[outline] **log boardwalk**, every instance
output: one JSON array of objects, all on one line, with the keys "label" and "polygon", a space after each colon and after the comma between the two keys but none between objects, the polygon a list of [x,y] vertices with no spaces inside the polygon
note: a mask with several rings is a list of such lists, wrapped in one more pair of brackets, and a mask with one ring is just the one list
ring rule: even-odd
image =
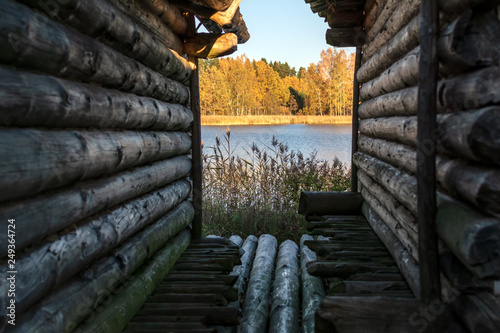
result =
[{"label": "log boardwalk", "polygon": [[[223,332],[500,332],[500,0],[306,0],[312,11],[327,21],[326,43],[339,47],[356,47],[353,112],[351,192],[302,192],[298,211],[306,216],[307,232],[298,244],[288,240],[279,245],[274,235],[223,238],[216,235],[202,239],[202,168],[198,60],[229,55],[251,38],[240,8],[242,0],[0,0],[0,280],[0,332]],[[209,33],[199,31],[202,24]]]}]

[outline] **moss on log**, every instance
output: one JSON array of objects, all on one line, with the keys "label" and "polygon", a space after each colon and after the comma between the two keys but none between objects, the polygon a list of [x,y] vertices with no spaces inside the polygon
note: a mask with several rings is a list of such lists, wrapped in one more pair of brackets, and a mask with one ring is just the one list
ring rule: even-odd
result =
[{"label": "moss on log", "polygon": [[187,104],[189,99],[189,89],[185,85],[164,76],[134,60],[89,37],[61,25],[19,3],[2,0],[2,11],[0,15],[0,47],[4,50],[0,54],[0,61],[5,64],[35,70],[63,78],[97,84],[109,88],[115,88],[122,91],[155,98],[168,102]]},{"label": "moss on log", "polygon": [[[16,263],[19,272],[17,276],[16,305],[18,313],[27,310],[30,306],[74,275],[81,271],[93,261],[103,257],[111,250],[125,241],[132,235],[149,225],[185,199],[191,191],[191,184],[183,179],[154,192],[138,198],[96,219],[68,231],[53,242],[45,244],[31,252],[19,258]],[[2,291],[8,285],[2,284]],[[34,280],[33,276],[38,276]]]},{"label": "moss on log", "polygon": [[191,238],[190,230],[185,230],[169,242],[166,247],[159,252],[149,263],[142,268],[128,281],[128,285],[119,290],[108,302],[105,306],[96,310],[92,316],[75,330],[75,332],[99,332],[106,333],[115,332],[117,333],[122,331],[133,317],[141,308],[147,298],[161,282],[164,277],[168,274],[178,258],[188,246]]},{"label": "moss on log", "polygon": [[113,90],[56,78],[51,76],[41,75],[4,68],[0,68],[0,98],[3,102],[0,106],[1,117],[0,124],[9,127],[83,128],[120,129],[175,131],[183,131],[188,130],[193,119],[192,111],[179,104],[166,103],[152,98],[123,93]]},{"label": "moss on log", "polygon": [[27,332],[32,331],[41,333],[64,332],[71,331],[95,310],[102,307],[102,303],[110,300],[119,287],[123,286],[127,287],[130,283],[130,276],[148,259],[154,256],[168,241],[186,228],[191,222],[194,215],[194,210],[191,203],[184,202],[146,229],[136,234],[123,245],[112,252],[110,256],[92,265],[78,276],[68,282],[33,308],[20,319],[20,325],[16,326],[16,332]]},{"label": "moss on log", "polygon": [[135,132],[125,131],[119,132],[85,131],[48,131],[29,129],[5,129],[0,131],[0,154],[8,157],[0,162],[0,172],[7,177],[2,178],[1,185],[3,189],[0,195],[0,201],[11,200],[37,194],[50,189],[59,188],[77,181],[102,176],[166,158],[187,153],[191,147],[191,138],[187,133],[169,132]]},{"label": "moss on log", "polygon": [[245,299],[242,310],[242,316],[238,331],[242,333],[258,333],[266,331],[269,314],[270,300],[270,296],[274,266],[277,248],[277,241],[273,236],[265,234],[260,237],[257,248]]},{"label": "moss on log", "polygon": [[269,328],[271,332],[298,333],[299,329],[300,299],[299,295],[300,291],[299,272],[299,262],[298,258],[299,250],[298,246],[291,240],[286,240],[280,245],[276,263],[275,278],[273,283],[272,302],[270,312],[270,326]]},{"label": "moss on log", "polygon": [[[191,168],[191,159],[186,156],[180,156],[143,167],[117,174],[110,177],[86,182],[48,194],[44,194],[29,200],[25,200],[0,207],[0,225],[7,227],[7,221],[9,217],[16,217],[17,227],[24,232],[18,234],[16,238],[16,248],[19,250],[92,215],[166,185],[181,178],[188,174]],[[5,251],[0,257],[7,256]]]}]

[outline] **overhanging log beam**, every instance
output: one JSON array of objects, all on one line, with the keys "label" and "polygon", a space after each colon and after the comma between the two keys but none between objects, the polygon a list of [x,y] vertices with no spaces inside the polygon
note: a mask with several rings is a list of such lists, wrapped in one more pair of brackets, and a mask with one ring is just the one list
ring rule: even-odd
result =
[{"label": "overhanging log beam", "polygon": [[184,52],[189,55],[197,58],[210,59],[225,56],[234,53],[237,49],[238,40],[236,35],[232,33],[227,33],[220,35],[214,34],[200,33],[187,39],[184,45]]}]

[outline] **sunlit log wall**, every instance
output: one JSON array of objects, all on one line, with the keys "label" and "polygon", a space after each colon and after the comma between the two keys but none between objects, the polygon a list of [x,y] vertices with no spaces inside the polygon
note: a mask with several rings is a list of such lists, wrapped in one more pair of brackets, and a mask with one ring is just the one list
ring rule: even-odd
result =
[{"label": "sunlit log wall", "polygon": [[194,210],[189,198],[192,186],[188,177],[192,166],[190,126],[194,118],[189,106],[189,80],[192,68],[182,53],[187,22],[178,7],[168,6],[169,15],[159,18],[151,1],[105,0],[0,0],[0,181],[0,310],[1,330],[6,326],[7,296],[6,273],[9,269],[7,226],[9,219],[15,219],[16,326],[8,325],[8,332],[74,332],[91,323],[94,331],[101,331],[99,323],[106,323],[104,331],[121,331],[123,326],[140,307],[156,282],[164,276],[190,242],[191,236],[188,228],[193,218]]},{"label": "sunlit log wall", "polygon": [[[437,169],[438,203],[437,229],[440,239],[440,253],[443,300],[451,303],[465,326],[473,331],[480,324],[492,331],[498,330],[500,304],[497,299],[500,276],[500,110],[500,21],[498,1],[440,0],[440,33],[438,52],[440,61],[438,91]],[[353,158],[358,168],[359,188],[367,204],[364,210],[376,232],[394,253],[399,267],[418,296],[418,234],[416,221],[417,205],[416,151],[417,135],[417,98],[419,50],[419,0],[380,1],[367,1],[365,24],[366,42],[363,48],[362,66],[356,76],[361,84],[359,114],[359,150]],[[408,254],[405,260],[398,260],[404,252]]]}]

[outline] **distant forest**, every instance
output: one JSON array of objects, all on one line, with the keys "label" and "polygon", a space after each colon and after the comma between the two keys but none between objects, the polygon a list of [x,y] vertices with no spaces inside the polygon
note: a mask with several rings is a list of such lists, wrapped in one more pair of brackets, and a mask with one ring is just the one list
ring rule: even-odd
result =
[{"label": "distant forest", "polygon": [[307,69],[301,67],[298,71],[286,62],[269,61],[265,59],[251,61],[245,56],[200,61],[200,91],[202,115],[227,115],[234,116],[257,115],[341,115],[350,115],[352,106],[352,84],[355,58],[355,54],[346,54],[344,50],[339,50],[330,48],[321,52],[321,60],[316,64],[311,63]]}]

